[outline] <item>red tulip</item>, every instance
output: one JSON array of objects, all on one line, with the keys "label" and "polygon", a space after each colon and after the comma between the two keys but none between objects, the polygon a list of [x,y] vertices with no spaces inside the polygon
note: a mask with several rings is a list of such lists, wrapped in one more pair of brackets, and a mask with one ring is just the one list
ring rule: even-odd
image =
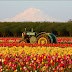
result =
[{"label": "red tulip", "polygon": [[51,63],[52,67],[54,64],[55,63]]},{"label": "red tulip", "polygon": [[23,71],[25,69],[22,68],[21,70]]},{"label": "red tulip", "polygon": [[37,66],[33,67],[33,71],[34,70],[38,69],[35,67]]},{"label": "red tulip", "polygon": [[16,67],[14,67],[14,70],[16,70]]}]

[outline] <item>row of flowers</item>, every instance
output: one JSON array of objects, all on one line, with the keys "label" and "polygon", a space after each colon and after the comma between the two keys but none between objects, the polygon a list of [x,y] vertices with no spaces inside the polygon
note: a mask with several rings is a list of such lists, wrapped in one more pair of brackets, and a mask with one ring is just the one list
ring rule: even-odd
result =
[{"label": "row of flowers", "polygon": [[[18,42],[23,38],[0,38],[0,42]],[[72,38],[57,38],[57,42],[60,43],[72,43]]]},{"label": "row of flowers", "polygon": [[68,47],[72,47],[72,44],[65,44],[55,43],[57,44],[53,43],[54,44],[50,43],[46,44],[42,44],[34,43],[36,44],[26,43],[0,43],[0,47],[5,47],[8,46],[9,47],[18,46],[16,47],[20,46],[24,47],[25,46],[32,46],[33,47],[40,46],[53,47],[63,47],[61,48]]},{"label": "row of flowers", "polygon": [[0,42],[18,42],[23,38],[0,38]]},{"label": "row of flowers", "polygon": [[72,55],[72,47],[67,47],[63,48],[57,47],[42,47],[44,46],[40,47],[42,46],[34,47],[25,46],[23,47],[19,46],[19,47],[14,46],[12,47],[0,47],[0,54],[4,54],[5,55],[10,53],[13,54],[18,54],[16,53],[21,54],[23,50],[23,52],[27,55],[27,54],[30,55],[34,54],[37,55],[38,53],[38,55],[46,53],[44,54],[46,55],[50,54],[51,55],[55,55],[55,53],[59,53],[57,54],[62,56],[65,55],[69,55],[67,54]]},{"label": "row of flowers", "polygon": [[8,47],[0,47],[0,72],[23,72],[21,71],[26,72],[56,72],[54,71],[59,72],[71,72],[72,68],[72,48],[70,47],[65,48],[53,47],[39,47],[41,46],[35,47],[27,47],[29,46],[21,47],[22,46],[18,47],[15,46],[10,48]]},{"label": "row of flowers", "polygon": [[57,38],[57,42],[60,43],[72,43],[72,38]]}]

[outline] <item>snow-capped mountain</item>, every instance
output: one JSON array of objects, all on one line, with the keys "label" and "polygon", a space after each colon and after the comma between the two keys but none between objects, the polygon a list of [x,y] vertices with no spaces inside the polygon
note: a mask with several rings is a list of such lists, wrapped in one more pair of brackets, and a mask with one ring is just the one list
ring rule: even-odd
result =
[{"label": "snow-capped mountain", "polygon": [[12,18],[6,18],[0,21],[3,22],[21,22],[28,21],[32,22],[45,21],[51,21],[49,22],[57,21],[57,20],[48,16],[45,16],[43,12],[39,9],[34,8],[30,8],[21,13]]}]

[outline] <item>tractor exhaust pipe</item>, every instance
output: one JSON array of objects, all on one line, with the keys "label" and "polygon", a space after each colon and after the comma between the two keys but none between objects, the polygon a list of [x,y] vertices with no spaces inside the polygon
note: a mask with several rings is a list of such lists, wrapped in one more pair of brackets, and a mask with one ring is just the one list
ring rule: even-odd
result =
[{"label": "tractor exhaust pipe", "polygon": [[25,37],[26,35],[26,27],[25,29]]}]

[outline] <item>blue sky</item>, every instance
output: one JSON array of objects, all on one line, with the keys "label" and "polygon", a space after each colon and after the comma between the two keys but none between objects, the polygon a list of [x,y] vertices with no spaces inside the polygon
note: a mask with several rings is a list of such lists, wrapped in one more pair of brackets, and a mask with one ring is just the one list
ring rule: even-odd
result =
[{"label": "blue sky", "polygon": [[41,10],[45,15],[58,19],[58,20],[67,21],[70,19],[72,19],[72,1],[0,1],[0,20],[6,18],[10,18],[15,16],[20,13],[25,11],[26,9],[31,8],[37,8]]}]

